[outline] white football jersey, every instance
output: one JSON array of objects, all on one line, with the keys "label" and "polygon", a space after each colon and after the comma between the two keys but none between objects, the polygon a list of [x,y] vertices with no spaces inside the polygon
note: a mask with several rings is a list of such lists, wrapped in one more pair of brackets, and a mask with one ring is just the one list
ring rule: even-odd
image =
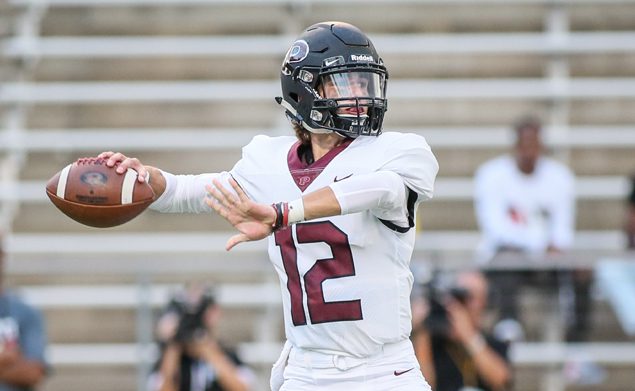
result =
[{"label": "white football jersey", "polygon": [[297,154],[298,140],[294,137],[278,137],[256,136],[243,150],[243,157],[229,173],[174,176],[164,172],[167,184],[165,192],[150,207],[161,212],[196,213],[213,211],[204,202],[206,195],[205,187],[215,176],[226,183],[230,173],[253,200],[262,204],[295,200],[305,194],[351,177],[381,171],[397,172],[409,190],[395,204],[371,210],[304,222],[282,229],[269,237],[268,253],[280,280],[287,339],[295,346],[325,353],[362,357],[377,353],[384,344],[408,339],[411,329],[410,295],[413,279],[409,266],[415,239],[415,210],[419,202],[431,198],[438,167],[437,161],[424,138],[415,134],[384,133],[377,137],[360,137],[343,143],[309,166],[301,162]]},{"label": "white football jersey", "polygon": [[281,283],[286,334],[289,341],[297,347],[329,353],[361,357],[376,353],[382,345],[408,339],[411,330],[410,295],[413,279],[409,266],[415,239],[414,214],[418,202],[431,198],[438,164],[424,138],[414,134],[384,133],[378,137],[361,137],[346,142],[309,166],[302,163],[297,154],[298,143],[296,137],[277,137],[257,136],[243,150],[243,156],[230,173],[253,200],[263,203],[295,200],[306,194],[354,176],[380,171],[391,171],[399,174],[410,191],[394,208],[403,217],[397,221],[382,221],[376,216],[395,215],[389,211],[368,211],[308,221],[279,230],[269,238],[268,252]]}]

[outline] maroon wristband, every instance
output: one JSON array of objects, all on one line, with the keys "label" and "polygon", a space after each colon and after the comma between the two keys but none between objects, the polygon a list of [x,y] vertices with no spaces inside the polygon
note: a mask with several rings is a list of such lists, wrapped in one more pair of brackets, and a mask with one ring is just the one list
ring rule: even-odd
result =
[{"label": "maroon wristband", "polygon": [[276,218],[272,226],[272,231],[276,231],[280,229],[288,226],[289,208],[287,202],[279,202],[271,205],[276,213]]},{"label": "maroon wristband", "polygon": [[282,205],[282,225],[283,227],[287,227],[289,225],[288,223],[289,211],[289,207],[287,202],[283,202]]},{"label": "maroon wristband", "polygon": [[276,231],[282,227],[283,222],[283,218],[282,203],[273,203],[275,204],[271,204],[271,205],[275,212],[276,213],[276,217],[272,225],[272,231]]}]

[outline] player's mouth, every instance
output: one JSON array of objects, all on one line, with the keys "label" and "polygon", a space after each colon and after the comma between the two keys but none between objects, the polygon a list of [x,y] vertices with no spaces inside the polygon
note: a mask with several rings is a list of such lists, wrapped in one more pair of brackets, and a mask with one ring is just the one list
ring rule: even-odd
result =
[{"label": "player's mouth", "polygon": [[362,115],[366,114],[366,109],[364,108],[354,107],[350,107],[348,108],[344,108],[342,114],[344,114],[354,116]]}]

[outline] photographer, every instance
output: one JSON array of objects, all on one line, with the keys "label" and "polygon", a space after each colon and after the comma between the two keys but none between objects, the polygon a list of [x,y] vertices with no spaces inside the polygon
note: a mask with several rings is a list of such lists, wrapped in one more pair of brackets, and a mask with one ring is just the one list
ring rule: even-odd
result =
[{"label": "photographer", "polygon": [[220,309],[209,289],[199,285],[193,285],[185,291],[180,293],[173,298],[165,311],[160,317],[157,324],[157,334],[161,347],[161,356],[149,380],[149,391],[245,391],[250,389],[254,379],[253,372],[238,359],[235,353],[221,346],[215,337],[214,332],[220,316]]},{"label": "photographer", "polygon": [[454,286],[448,289],[440,290],[433,285],[430,290],[427,314],[422,322],[413,327],[413,339],[415,352],[425,377],[435,391],[481,390],[505,390],[510,386],[512,374],[507,355],[507,345],[484,333],[481,329],[482,317],[487,304],[488,287],[484,276],[478,272],[463,272],[457,276]]}]

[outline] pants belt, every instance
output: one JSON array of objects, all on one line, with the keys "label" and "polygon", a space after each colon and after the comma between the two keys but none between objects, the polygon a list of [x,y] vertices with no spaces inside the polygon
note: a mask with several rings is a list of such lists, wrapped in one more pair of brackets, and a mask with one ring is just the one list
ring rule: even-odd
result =
[{"label": "pants belt", "polygon": [[337,368],[341,370],[345,370],[359,366],[366,363],[371,362],[384,356],[413,349],[410,340],[404,340],[395,343],[385,344],[380,347],[378,352],[364,357],[357,357],[334,354],[328,354],[296,347],[292,347],[289,358],[291,363],[302,366],[319,369],[320,368]]}]

